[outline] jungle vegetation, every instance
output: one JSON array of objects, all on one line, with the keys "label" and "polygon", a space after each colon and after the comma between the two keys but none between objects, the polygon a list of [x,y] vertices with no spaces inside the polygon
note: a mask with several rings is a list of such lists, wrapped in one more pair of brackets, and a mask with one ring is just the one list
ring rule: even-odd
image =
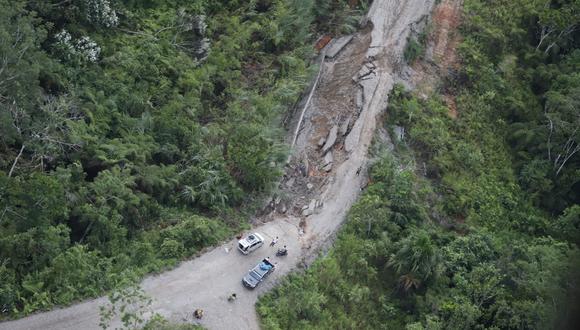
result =
[{"label": "jungle vegetation", "polygon": [[339,34],[351,30],[361,8],[350,8],[345,0],[275,0],[0,0],[0,318],[14,317],[102,294],[150,273],[169,267],[247,226],[247,218],[260,195],[266,195],[279,175],[288,150],[283,141],[282,118],[287,115],[310,80],[314,40],[320,33]]},{"label": "jungle vegetation", "polygon": [[264,329],[573,329],[577,324],[580,302],[580,205],[580,2],[573,0],[465,0],[460,47],[461,69],[447,76],[440,92],[455,97],[458,116],[454,118],[438,93],[421,98],[399,86],[393,90],[385,116],[384,129],[391,130],[396,126],[405,127],[406,135],[403,141],[394,140],[394,152],[387,151],[377,143],[376,160],[370,172],[371,183],[350,212],[347,221],[331,251],[302,273],[294,274],[259,301],[257,307]]}]

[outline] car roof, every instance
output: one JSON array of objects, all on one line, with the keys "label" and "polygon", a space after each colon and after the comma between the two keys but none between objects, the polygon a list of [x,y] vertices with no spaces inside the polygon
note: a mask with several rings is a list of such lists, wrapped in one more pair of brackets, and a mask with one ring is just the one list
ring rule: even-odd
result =
[{"label": "car roof", "polygon": [[255,242],[262,241],[263,241],[263,237],[259,234],[258,233],[254,233],[241,240],[248,244],[251,244]]}]

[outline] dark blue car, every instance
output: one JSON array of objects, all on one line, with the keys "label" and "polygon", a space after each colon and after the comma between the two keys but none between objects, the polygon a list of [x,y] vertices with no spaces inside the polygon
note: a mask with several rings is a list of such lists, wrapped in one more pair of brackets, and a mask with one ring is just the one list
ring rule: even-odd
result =
[{"label": "dark blue car", "polygon": [[243,285],[247,287],[252,289],[256,287],[265,278],[274,271],[275,267],[267,258],[264,259],[257,265],[252,269],[249,272],[242,280]]}]

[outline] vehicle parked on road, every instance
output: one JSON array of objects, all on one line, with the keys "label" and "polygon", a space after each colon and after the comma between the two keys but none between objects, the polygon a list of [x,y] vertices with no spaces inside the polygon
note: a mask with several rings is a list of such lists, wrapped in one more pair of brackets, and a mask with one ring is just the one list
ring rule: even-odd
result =
[{"label": "vehicle parked on road", "polygon": [[239,240],[238,244],[238,248],[242,253],[246,255],[262,246],[264,243],[264,238],[258,233],[254,233],[252,234],[251,234],[247,237],[240,240]]},{"label": "vehicle parked on road", "polygon": [[275,266],[266,258],[257,265],[252,269],[249,272],[242,280],[243,285],[251,289],[253,289],[275,270]]}]

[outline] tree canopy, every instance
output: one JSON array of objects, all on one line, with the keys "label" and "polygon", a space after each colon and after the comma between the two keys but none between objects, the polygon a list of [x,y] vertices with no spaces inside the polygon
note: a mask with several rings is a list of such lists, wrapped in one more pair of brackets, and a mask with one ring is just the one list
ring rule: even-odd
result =
[{"label": "tree canopy", "polygon": [[[390,96],[384,128],[393,132],[395,126],[404,127],[407,134],[403,141],[395,141],[394,151],[380,151],[370,173],[372,183],[351,210],[332,250],[303,273],[293,275],[259,301],[258,312],[265,329],[573,329],[577,324],[580,270],[579,229],[580,158],[578,144],[580,31],[577,27],[580,2],[572,0],[535,1],[531,0],[501,1],[465,0],[460,46],[461,66],[459,71],[445,78],[441,90],[456,97],[457,119],[450,116],[448,107],[437,92],[425,98],[396,85]],[[413,61],[419,48],[412,43],[407,59]]]},{"label": "tree canopy", "polygon": [[247,226],[245,206],[251,206],[259,195],[267,193],[279,176],[287,151],[281,119],[291,110],[310,78],[315,33],[338,33],[349,28],[357,12],[343,1],[327,0],[315,7],[313,0],[208,1],[57,0],[0,0],[0,318],[14,317],[83,298],[97,296],[150,272],[166,268]]}]

